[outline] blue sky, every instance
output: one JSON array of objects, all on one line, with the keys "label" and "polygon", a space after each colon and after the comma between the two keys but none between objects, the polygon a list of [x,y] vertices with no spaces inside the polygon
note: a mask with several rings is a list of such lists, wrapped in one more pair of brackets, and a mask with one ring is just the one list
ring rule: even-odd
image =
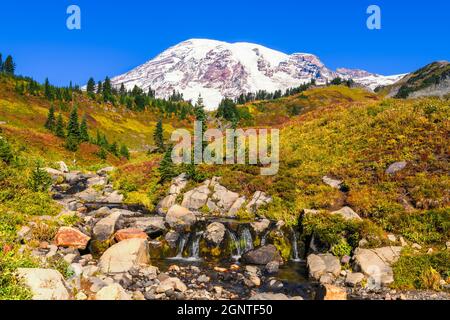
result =
[{"label": "blue sky", "polygon": [[[143,63],[170,46],[190,38],[207,38],[232,42],[240,41],[253,42],[288,53],[309,52],[318,55],[327,66],[334,69],[340,67],[360,68],[383,74],[394,74],[412,71],[434,60],[450,60],[450,0],[411,1],[405,0],[361,0],[323,1],[283,0],[175,1],[130,0],[126,1],[48,0],[44,1],[2,1],[0,13],[0,54],[13,54],[18,66],[18,73],[31,76],[42,82],[48,76],[51,82],[60,85],[67,85],[71,79],[75,83],[84,84],[90,76],[98,79],[119,74]],[[372,4],[378,4],[382,11],[382,30],[369,31],[366,26],[366,8]],[[66,27],[66,8],[73,3],[81,7],[82,30],[69,31]]]}]

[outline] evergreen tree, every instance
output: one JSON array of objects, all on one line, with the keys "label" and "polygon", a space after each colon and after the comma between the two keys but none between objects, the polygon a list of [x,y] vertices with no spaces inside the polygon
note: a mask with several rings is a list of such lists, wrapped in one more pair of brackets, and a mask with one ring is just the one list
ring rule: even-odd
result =
[{"label": "evergreen tree", "polygon": [[93,78],[92,77],[88,80],[86,90],[88,94],[92,96],[95,92],[95,82]]},{"label": "evergreen tree", "polygon": [[80,127],[80,142],[87,142],[90,140],[89,138],[87,122],[86,114],[84,114]]},{"label": "evergreen tree", "polygon": [[[201,96],[200,94],[194,108],[195,119],[196,121],[200,121],[202,124],[202,130],[201,134],[202,140],[203,140],[204,133],[207,131],[207,117],[206,113],[204,109],[203,100]],[[208,142],[204,141],[202,141],[202,146],[203,144],[202,150],[206,149],[207,143]]]},{"label": "evergreen tree", "polygon": [[34,169],[28,181],[29,188],[36,192],[44,192],[48,190],[52,183],[52,179],[50,175],[44,170],[41,167],[41,163],[37,161]]},{"label": "evergreen tree", "polygon": [[156,128],[153,135],[154,141],[159,152],[163,152],[164,150],[164,144],[163,131],[162,120],[160,119],[157,123]]},{"label": "evergreen tree", "polygon": [[128,149],[126,145],[124,144],[122,144],[120,148],[120,155],[128,160],[130,159],[130,154]]},{"label": "evergreen tree", "polygon": [[47,120],[44,127],[53,132],[55,129],[56,121],[55,114],[55,110],[53,105],[51,105],[49,110]]},{"label": "evergreen tree", "polygon": [[55,132],[56,136],[61,137],[59,138],[63,138],[65,137],[64,126],[63,119],[61,114],[59,114],[57,119],[56,124]]},{"label": "evergreen tree", "polygon": [[0,52],[0,73],[3,72],[3,64],[2,55]]},{"label": "evergreen tree", "polygon": [[109,147],[109,151],[114,155],[117,156],[119,155],[118,150],[119,152],[117,142],[114,141]]},{"label": "evergreen tree", "polygon": [[98,95],[102,94],[102,89],[103,91],[102,84],[100,81],[97,83],[97,94],[100,94]]},{"label": "evergreen tree", "polygon": [[160,177],[161,181],[165,181],[170,179],[176,176],[177,174],[175,166],[172,161],[172,153],[173,147],[171,144],[167,149],[160,163],[160,165],[158,169],[160,174]]},{"label": "evergreen tree", "polygon": [[77,107],[74,107],[69,117],[69,122],[67,128],[67,134],[65,147],[69,150],[72,151],[76,151],[78,148],[80,141],[80,129],[78,119]]},{"label": "evergreen tree", "polygon": [[127,92],[126,91],[124,84],[122,83],[120,88],[119,91],[120,96],[123,97],[125,96]]},{"label": "evergreen tree", "polygon": [[219,105],[217,112],[216,117],[221,118],[223,118],[229,121],[231,121],[237,118],[238,118],[238,111],[235,103],[230,99],[227,98],[223,99]]},{"label": "evergreen tree", "polygon": [[49,78],[46,78],[44,86],[44,95],[46,98],[47,99],[51,101],[52,99],[53,101],[53,91],[48,79]]},{"label": "evergreen tree", "polygon": [[11,163],[14,159],[14,155],[10,145],[9,144],[6,139],[0,136],[0,161],[2,161],[6,163],[7,164],[11,164]]},{"label": "evergreen tree", "polygon": [[4,63],[3,64],[3,72],[10,75],[14,75],[15,70],[16,66],[11,55],[8,55]]},{"label": "evergreen tree", "polygon": [[110,77],[106,77],[104,83],[103,82],[103,87],[102,91],[104,99],[105,102],[113,100],[112,99],[112,87],[111,82],[109,78]]}]

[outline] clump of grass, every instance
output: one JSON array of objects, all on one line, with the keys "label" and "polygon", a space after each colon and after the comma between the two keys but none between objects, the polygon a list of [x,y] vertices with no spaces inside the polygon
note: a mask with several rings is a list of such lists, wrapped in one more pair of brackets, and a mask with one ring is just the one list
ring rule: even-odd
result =
[{"label": "clump of grass", "polygon": [[33,268],[39,266],[30,257],[18,254],[13,251],[7,252],[7,253],[0,251],[0,300],[28,300],[32,298],[32,295],[29,289],[22,284],[15,274],[17,268]]}]

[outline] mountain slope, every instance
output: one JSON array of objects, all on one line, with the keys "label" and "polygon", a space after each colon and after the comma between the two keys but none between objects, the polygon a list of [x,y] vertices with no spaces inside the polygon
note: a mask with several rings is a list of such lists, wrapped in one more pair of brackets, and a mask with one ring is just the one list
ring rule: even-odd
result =
[{"label": "mountain slope", "polygon": [[320,85],[338,76],[346,79],[350,78],[373,89],[380,85],[392,84],[403,76],[386,77],[359,70],[341,69],[335,72],[326,67],[317,56],[305,53],[295,53],[290,55],[255,44],[249,43],[228,43],[219,41],[203,39],[190,39],[166,50],[155,58],[125,74],[113,78],[112,83],[117,87],[123,84],[130,90],[136,85],[146,90],[150,87],[155,90],[157,95],[161,97],[167,97],[175,90],[184,94],[184,98],[195,100],[201,94],[208,109],[215,109],[223,97],[235,98],[241,94],[261,90],[271,92],[296,87],[313,79]]},{"label": "mountain slope", "polygon": [[398,98],[414,98],[426,96],[436,96],[443,97],[450,94],[450,63],[446,61],[441,61],[437,62],[434,62],[406,76],[395,84],[383,88],[382,91],[386,92],[390,96]]}]

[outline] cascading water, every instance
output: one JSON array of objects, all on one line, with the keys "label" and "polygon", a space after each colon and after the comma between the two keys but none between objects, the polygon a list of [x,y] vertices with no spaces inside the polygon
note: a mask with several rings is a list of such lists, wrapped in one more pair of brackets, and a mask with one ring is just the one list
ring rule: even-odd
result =
[{"label": "cascading water", "polygon": [[199,254],[200,250],[200,241],[203,234],[203,232],[197,232],[195,235],[193,240],[191,244],[191,248],[190,255],[188,259],[191,260],[199,260],[200,258]]},{"label": "cascading water", "polygon": [[179,241],[177,255],[173,258],[176,259],[183,259],[183,254],[187,241],[188,243],[189,234],[182,234],[180,237]]},{"label": "cascading water", "polygon": [[298,247],[298,242],[297,235],[294,229],[292,228],[291,227],[292,235],[292,261],[297,262],[301,262],[301,260],[299,256]]},{"label": "cascading water", "polygon": [[241,248],[244,253],[253,249],[253,241],[252,236],[249,229],[247,228],[243,228],[243,229],[240,236],[240,240]]},{"label": "cascading water", "polygon": [[241,246],[239,241],[237,237],[232,231],[228,230],[227,230],[230,240],[232,247],[234,250],[232,258],[234,260],[239,260],[242,254]]}]

